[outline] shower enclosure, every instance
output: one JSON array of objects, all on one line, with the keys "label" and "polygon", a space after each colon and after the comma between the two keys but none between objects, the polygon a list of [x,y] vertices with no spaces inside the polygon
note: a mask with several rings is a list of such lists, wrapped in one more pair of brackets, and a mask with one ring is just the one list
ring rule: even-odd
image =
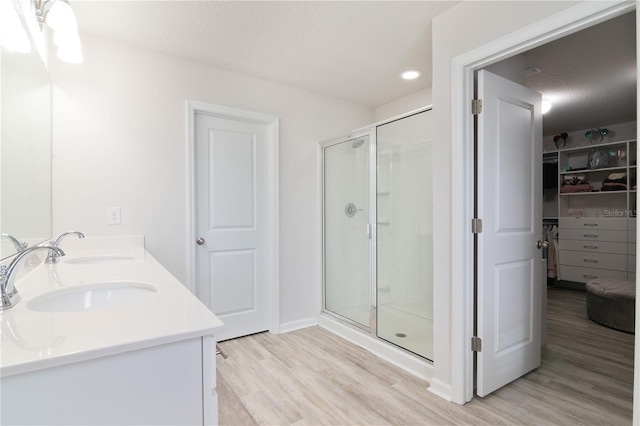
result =
[{"label": "shower enclosure", "polygon": [[433,311],[432,288],[433,229],[431,115],[429,108],[391,121],[376,124],[354,133],[351,137],[322,144],[323,177],[323,255],[324,313],[426,359],[433,359]]}]

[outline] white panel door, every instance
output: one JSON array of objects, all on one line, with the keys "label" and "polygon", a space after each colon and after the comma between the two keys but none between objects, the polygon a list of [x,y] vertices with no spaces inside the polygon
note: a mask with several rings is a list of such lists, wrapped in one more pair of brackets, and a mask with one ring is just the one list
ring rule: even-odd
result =
[{"label": "white panel door", "polygon": [[478,335],[482,340],[482,349],[477,355],[477,395],[484,396],[539,366],[541,354],[541,271],[542,254],[536,243],[541,239],[542,213],[542,183],[541,179],[542,135],[541,94],[485,71],[478,73],[478,96],[482,101],[482,111],[478,117],[478,184],[477,195],[478,215],[483,221],[483,231],[478,235],[477,314]]},{"label": "white panel door", "polygon": [[268,125],[217,117],[197,112],[195,119],[195,176],[196,212],[197,258],[196,295],[225,323],[225,330],[216,336],[219,341],[267,330],[269,326],[268,319],[269,238],[268,221],[268,166]]}]

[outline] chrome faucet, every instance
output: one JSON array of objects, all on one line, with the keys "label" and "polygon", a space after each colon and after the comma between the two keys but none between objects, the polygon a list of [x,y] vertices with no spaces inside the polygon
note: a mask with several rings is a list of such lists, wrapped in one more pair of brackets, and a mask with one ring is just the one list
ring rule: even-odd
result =
[{"label": "chrome faucet", "polygon": [[27,247],[27,243],[25,242],[21,243],[21,242],[11,235],[6,233],[1,233],[0,236],[8,239],[12,241],[15,247],[17,252],[20,252],[24,251]]},{"label": "chrome faucet", "polygon": [[[85,238],[85,235],[83,233],[76,231],[69,231],[60,235],[55,241],[52,241],[48,244],[54,247],[58,247],[63,239],[70,235],[77,235],[78,238]],[[44,263],[52,264],[57,262],[58,256],[54,255],[54,253],[50,251]]]},{"label": "chrome faucet", "polygon": [[4,265],[0,265],[0,310],[8,309],[14,306],[19,302],[21,298],[16,289],[14,283],[14,279],[17,267],[21,262],[21,260],[36,250],[46,249],[55,256],[64,256],[65,254],[61,249],[55,246],[47,245],[42,246],[34,246],[26,249],[16,255],[16,256],[8,266]]}]

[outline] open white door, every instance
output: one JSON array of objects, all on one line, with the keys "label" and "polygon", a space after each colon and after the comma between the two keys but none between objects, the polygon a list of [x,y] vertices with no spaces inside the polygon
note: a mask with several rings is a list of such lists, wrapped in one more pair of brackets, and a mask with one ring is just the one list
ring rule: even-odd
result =
[{"label": "open white door", "polygon": [[536,368],[540,365],[541,351],[541,252],[537,243],[541,239],[542,213],[542,129],[541,94],[483,70],[478,73],[478,97],[482,102],[482,111],[478,116],[478,179],[477,196],[478,216],[482,221],[482,232],[478,234],[477,257],[477,331],[483,347],[477,354],[477,396],[484,396]]}]

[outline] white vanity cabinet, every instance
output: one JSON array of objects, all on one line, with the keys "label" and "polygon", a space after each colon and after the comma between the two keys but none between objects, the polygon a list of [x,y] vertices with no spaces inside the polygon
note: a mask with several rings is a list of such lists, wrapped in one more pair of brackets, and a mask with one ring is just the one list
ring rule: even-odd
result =
[{"label": "white vanity cabinet", "polygon": [[[112,237],[93,242],[88,238],[67,243],[66,255],[53,265],[41,263],[15,283],[23,299],[14,306],[0,312],[0,424],[78,425],[217,425],[218,402],[215,387],[215,337],[225,325],[200,301],[145,250],[138,238]],[[142,294],[135,292],[141,288],[147,289]],[[116,291],[125,291],[126,297]]]},{"label": "white vanity cabinet", "polygon": [[215,343],[210,335],[126,352],[79,362],[3,377],[0,381],[2,396],[1,424],[77,425],[105,424],[114,425],[217,425],[217,395],[215,391]]}]

